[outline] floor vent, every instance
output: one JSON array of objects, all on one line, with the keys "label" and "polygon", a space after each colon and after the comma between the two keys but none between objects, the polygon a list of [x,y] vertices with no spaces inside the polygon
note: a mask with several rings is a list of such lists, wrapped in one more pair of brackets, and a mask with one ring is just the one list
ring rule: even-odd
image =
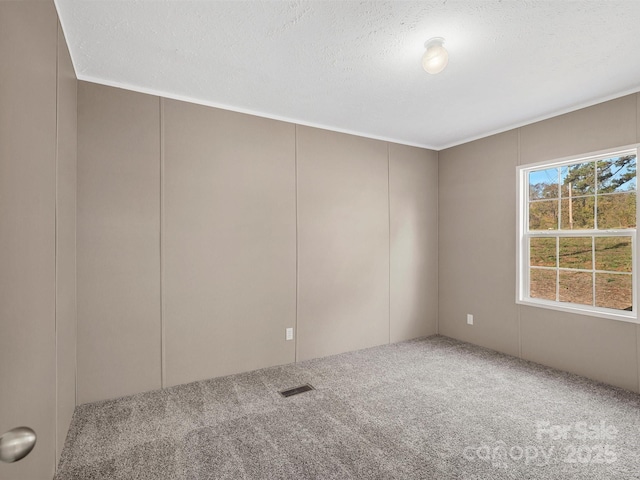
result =
[{"label": "floor vent", "polygon": [[315,388],[308,384],[304,385],[285,390],[278,392],[284,397],[288,397],[309,391],[314,390],[314,389]]}]

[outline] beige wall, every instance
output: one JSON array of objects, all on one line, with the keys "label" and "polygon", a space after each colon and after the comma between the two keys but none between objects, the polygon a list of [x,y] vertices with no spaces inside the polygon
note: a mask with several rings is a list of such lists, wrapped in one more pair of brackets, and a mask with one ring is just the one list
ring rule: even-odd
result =
[{"label": "beige wall", "polygon": [[80,82],[78,88],[78,206],[77,210],[78,344],[78,404],[154,389],[161,387],[160,314],[160,106],[158,97]]},{"label": "beige wall", "polygon": [[163,100],[163,283],[165,363],[165,385],[172,385],[280,364],[293,362],[295,358],[295,341],[285,341],[285,328],[295,326],[296,256],[295,189],[295,125],[172,100]]},{"label": "beige wall", "polygon": [[[439,333],[514,355],[519,354],[517,312],[515,302],[515,228],[516,220],[515,167],[517,158],[518,132],[508,132],[440,152],[439,161]],[[474,327],[466,325],[466,313],[474,314]]]},{"label": "beige wall", "polygon": [[0,177],[0,384],[0,434],[21,424],[33,428],[38,436],[36,448],[22,461],[10,464],[0,462],[0,479],[51,479],[75,403],[75,282],[74,248],[75,238],[75,79],[52,1],[41,2],[0,2]]},{"label": "beige wall", "polygon": [[299,126],[297,132],[298,262],[298,344],[297,359],[302,360],[364,348],[389,342],[389,219],[388,194],[388,145],[384,142],[312,128]]},{"label": "beige wall", "polygon": [[[275,121],[81,82],[79,90],[78,167],[78,399],[80,403],[206,378],[305,359],[435,333],[436,317],[437,153],[429,151]],[[295,341],[285,341],[286,327],[295,327]],[[408,290],[407,277],[418,282]]]},{"label": "beige wall", "polygon": [[396,342],[437,333],[438,299],[438,260],[437,256],[438,228],[437,204],[438,200],[438,152],[403,145],[389,144],[389,155],[390,261],[390,342]]},{"label": "beige wall", "polygon": [[76,305],[76,198],[77,182],[76,177],[77,157],[77,82],[62,29],[58,26],[57,136],[56,217],[56,340],[57,362],[57,449],[56,459],[60,456],[76,403],[76,330],[77,326]]},{"label": "beige wall", "polygon": [[[457,338],[635,391],[639,389],[639,366],[640,352],[637,339],[640,327],[635,324],[572,314],[515,304],[516,180],[516,166],[546,160],[635,143],[640,140],[640,127],[637,123],[640,106],[638,95],[631,95],[440,152],[439,211],[439,287],[439,321],[441,334]],[[474,326],[466,325],[466,313],[475,314]]]}]

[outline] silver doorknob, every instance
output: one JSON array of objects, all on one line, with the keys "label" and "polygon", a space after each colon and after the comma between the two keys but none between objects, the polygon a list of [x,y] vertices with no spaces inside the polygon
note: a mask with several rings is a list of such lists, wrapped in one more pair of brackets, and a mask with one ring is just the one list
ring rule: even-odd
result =
[{"label": "silver doorknob", "polygon": [[17,427],[4,433],[0,438],[0,460],[9,463],[19,461],[29,454],[36,444],[37,437],[35,432],[30,427]]}]

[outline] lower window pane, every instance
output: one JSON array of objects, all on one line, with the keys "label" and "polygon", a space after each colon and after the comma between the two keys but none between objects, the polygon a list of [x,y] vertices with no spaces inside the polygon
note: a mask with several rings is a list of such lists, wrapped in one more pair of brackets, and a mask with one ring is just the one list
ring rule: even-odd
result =
[{"label": "lower window pane", "polygon": [[589,269],[593,268],[592,237],[564,237],[559,239],[559,266],[562,268]]},{"label": "lower window pane", "polygon": [[595,238],[595,262],[597,270],[631,272],[632,270],[632,241],[631,237],[623,236],[617,236],[613,237],[599,237]]},{"label": "lower window pane", "polygon": [[631,310],[633,300],[632,287],[632,278],[631,274],[618,274],[596,273],[596,306],[621,310]]},{"label": "lower window pane", "polygon": [[555,267],[557,266],[556,255],[556,238],[538,238],[534,237],[530,239],[530,266],[544,266]]},{"label": "lower window pane", "polygon": [[586,305],[593,305],[593,278],[591,272],[574,272],[561,270],[559,274],[559,300],[562,302],[567,302]]},{"label": "lower window pane", "polygon": [[530,271],[530,290],[529,294],[531,298],[537,298],[555,301],[556,299],[556,270],[538,269],[531,268]]}]

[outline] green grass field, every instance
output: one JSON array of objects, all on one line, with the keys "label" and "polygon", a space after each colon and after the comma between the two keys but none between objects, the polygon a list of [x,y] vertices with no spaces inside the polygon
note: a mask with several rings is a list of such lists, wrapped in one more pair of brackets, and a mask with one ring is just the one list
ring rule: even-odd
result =
[{"label": "green grass field", "polygon": [[[595,269],[613,272],[631,272],[632,264],[632,252],[631,237],[614,236],[616,237],[561,237],[557,247],[555,238],[531,238],[530,249],[530,266],[538,266],[583,269],[593,269],[593,251],[595,246]],[[591,244],[595,240],[595,245]]]},{"label": "green grass field", "polygon": [[[561,237],[558,242],[553,238],[530,238],[530,264],[532,268],[530,274],[530,293],[531,297],[618,309],[623,310],[629,308],[632,303],[632,250],[631,237],[621,236],[610,237]],[[594,279],[592,273],[571,270],[593,270],[601,271],[595,273],[595,300],[593,285]],[[556,275],[556,270],[535,267],[561,268],[559,276]]]}]

